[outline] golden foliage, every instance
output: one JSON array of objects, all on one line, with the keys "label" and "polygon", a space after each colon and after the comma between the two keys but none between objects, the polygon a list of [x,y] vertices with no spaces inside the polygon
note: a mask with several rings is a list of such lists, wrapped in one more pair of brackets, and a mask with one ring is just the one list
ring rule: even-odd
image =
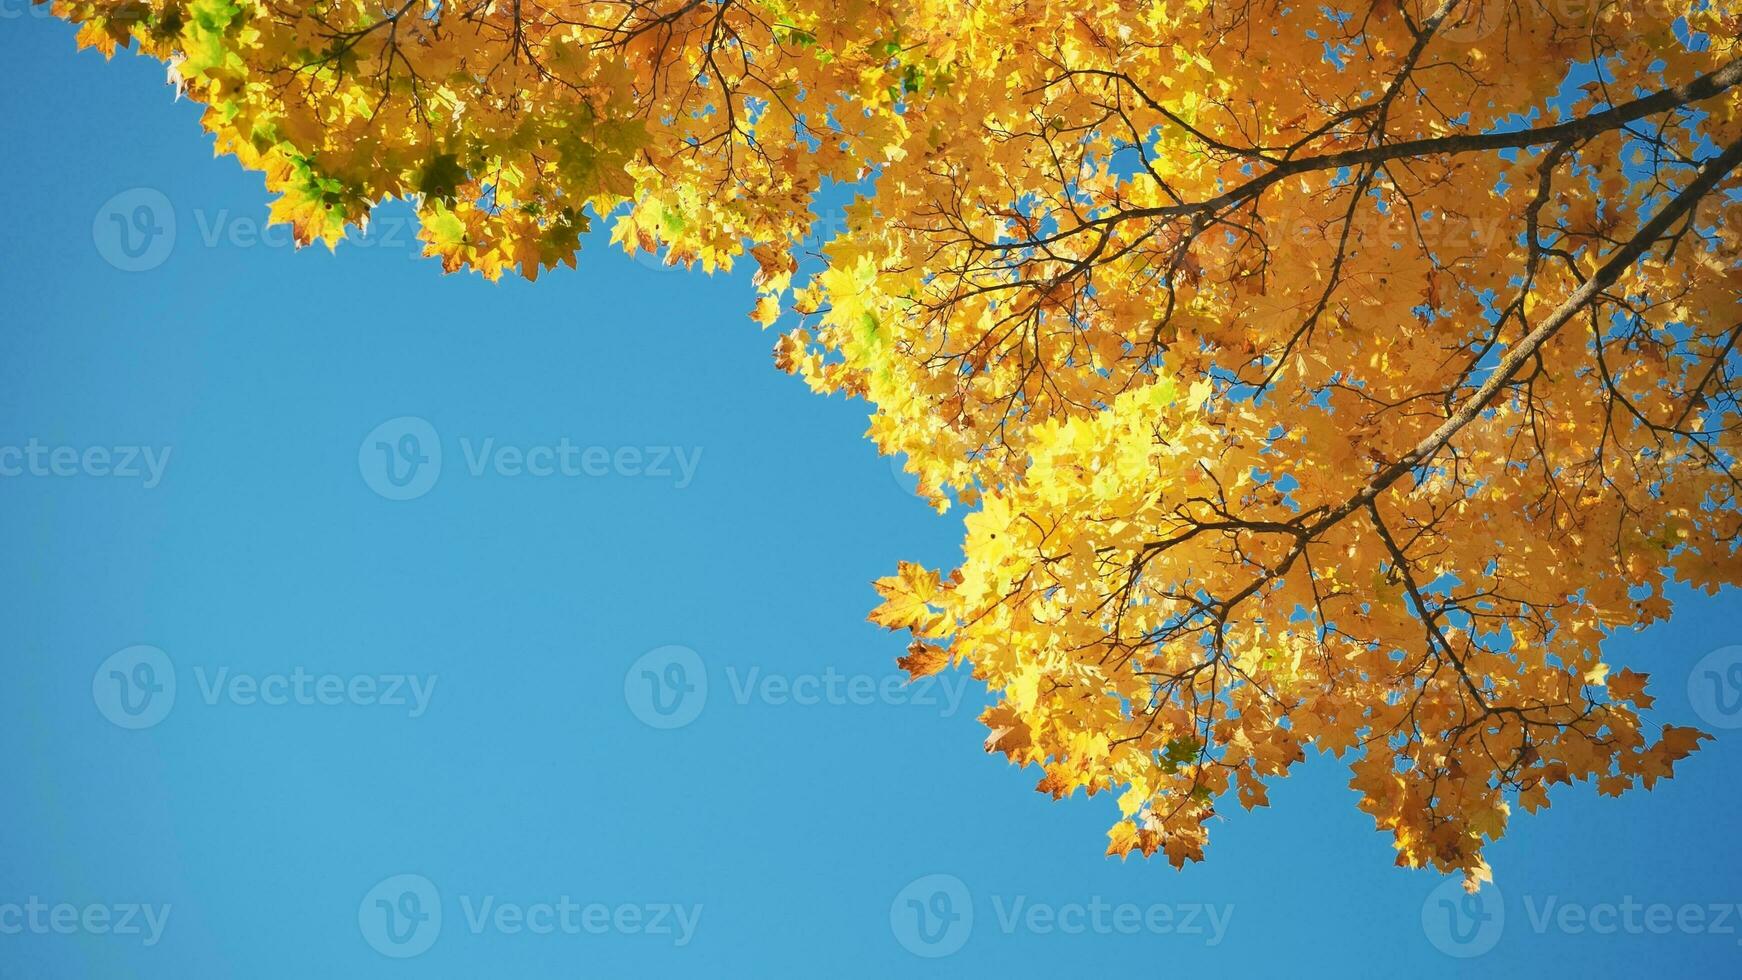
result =
[{"label": "golden foliage", "polygon": [[[573,2],[407,0],[385,9],[355,0],[54,0],[106,52],[127,41],[170,63],[225,151],[264,172],[299,240],[335,242],[386,197],[415,201],[429,253],[492,277],[573,262],[579,233],[609,216],[613,242],[712,270],[748,252],[758,264],[756,320],[802,319],[776,346],[776,362],[820,391],[862,395],[875,407],[870,435],[884,451],[905,453],[935,506],[967,505],[964,563],[948,574],[907,564],[881,582],[876,622],[915,634],[903,666],[917,676],[964,662],[1001,697],[986,714],[987,750],[1041,769],[1044,793],[1117,791],[1121,812],[1108,851],[1201,858],[1207,822],[1229,794],[1249,808],[1313,746],[1348,759],[1362,807],[1393,835],[1400,863],[1488,876],[1481,848],[1504,831],[1513,803],[1543,807],[1551,785],[1589,779],[1611,794],[1667,776],[1704,736],[1688,728],[1647,729],[1646,677],[1601,663],[1603,636],[1666,617],[1671,578],[1713,591],[1742,577],[1737,469],[1741,123],[1738,3],[1406,0],[1329,5],[1195,0],[841,0],[629,0]],[[793,282],[820,186],[869,180],[815,277]]]}]

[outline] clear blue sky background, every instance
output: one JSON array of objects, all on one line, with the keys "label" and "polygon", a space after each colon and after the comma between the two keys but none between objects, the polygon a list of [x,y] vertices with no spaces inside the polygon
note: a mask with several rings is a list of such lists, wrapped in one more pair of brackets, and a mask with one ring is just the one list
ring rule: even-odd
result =
[{"label": "clear blue sky background", "polygon": [[[911,496],[863,438],[865,405],[818,398],[770,366],[772,337],[749,323],[747,273],[709,278],[643,267],[594,242],[578,271],[495,286],[416,258],[407,229],[338,254],[248,242],[267,209],[261,179],[212,154],[192,104],[174,101],[155,62],[74,53],[71,29],[6,0],[0,48],[10,81],[0,93],[0,285],[0,446],[172,447],[161,479],[23,474],[0,479],[0,589],[6,670],[0,688],[0,977],[950,976],[1231,975],[1736,975],[1742,962],[1741,737],[1710,744],[1659,790],[1601,802],[1587,786],[1566,793],[1490,850],[1500,883],[1476,960],[1438,903],[1439,876],[1393,869],[1390,844],[1355,807],[1342,765],[1314,758],[1253,814],[1232,807],[1214,828],[1208,862],[1185,870],[1101,857],[1111,798],[1055,803],[1031,790],[1037,777],[982,753],[974,686],[955,710],[898,697],[804,705],[735,690],[746,676],[889,678],[902,641],[865,623],[873,580],[907,558],[948,566],[959,551],[959,514],[937,517]],[[1687,682],[1701,657],[1742,640],[1736,594],[1685,598],[1674,623],[1614,641],[1610,660],[1654,673],[1660,721],[1700,725]],[[687,487],[673,477],[469,475],[463,448],[495,445],[678,446],[703,454]],[[319,676],[435,675],[427,709],[367,703],[266,705],[202,691],[220,669],[258,679],[300,670]],[[483,900],[524,908],[568,896],[577,906],[702,906],[688,944],[635,927],[538,935],[467,921]],[[400,415],[427,420],[445,454],[439,480],[420,498],[395,502],[374,491],[358,463],[367,433]],[[106,658],[138,643],[164,650],[178,689],[169,714],[140,731],[112,724]],[[709,686],[699,714],[682,727],[654,728],[638,657],[669,644],[693,650]],[[150,270],[128,273],[107,202],[138,187],[161,192],[176,225],[173,245]],[[1591,910],[1636,903],[1702,907],[1708,928],[1595,932],[1542,914],[1550,902]],[[26,919],[32,897],[49,906],[170,906],[156,944],[80,922],[65,934]],[[1026,915],[1094,904],[1175,910],[1166,928],[1066,932]],[[386,935],[380,896],[401,912],[440,907],[442,926]],[[1180,934],[1184,906],[1232,907],[1223,936]],[[906,899],[974,921],[942,933],[921,927]]]}]

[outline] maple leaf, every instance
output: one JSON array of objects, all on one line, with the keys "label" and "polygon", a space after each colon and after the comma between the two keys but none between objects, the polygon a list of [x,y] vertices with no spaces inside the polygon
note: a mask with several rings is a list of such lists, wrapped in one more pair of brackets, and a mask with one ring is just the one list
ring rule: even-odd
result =
[{"label": "maple leaf", "polygon": [[1610,693],[1613,697],[1630,702],[1639,709],[1649,709],[1654,703],[1655,699],[1645,694],[1645,688],[1650,676],[1624,669],[1608,679],[1607,686]]},{"label": "maple leaf", "polygon": [[455,154],[443,153],[432,157],[419,174],[417,190],[426,198],[451,204],[459,187],[468,181],[468,175]]},{"label": "maple leaf", "polygon": [[871,620],[890,629],[912,629],[916,635],[927,635],[943,623],[943,617],[928,604],[940,594],[941,585],[938,573],[913,563],[903,562],[898,565],[898,575],[878,579],[873,585],[885,601],[870,614]]},{"label": "maple leaf", "polygon": [[916,640],[908,648],[907,654],[897,660],[898,666],[909,673],[913,679],[938,673],[949,665],[950,659],[948,652]]}]

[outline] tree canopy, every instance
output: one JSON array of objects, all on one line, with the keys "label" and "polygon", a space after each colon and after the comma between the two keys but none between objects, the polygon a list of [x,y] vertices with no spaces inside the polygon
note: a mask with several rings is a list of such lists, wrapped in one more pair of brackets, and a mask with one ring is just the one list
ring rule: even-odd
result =
[{"label": "tree canopy", "polygon": [[[1742,332],[1742,3],[1701,0],[1347,0],[1324,5],[1245,0],[388,0],[53,0],[89,47],[132,47],[168,62],[171,81],[201,103],[219,150],[262,172],[299,241],[336,244],[386,199],[413,202],[429,254],[492,278],[569,265],[592,222],[608,220],[614,244],[706,269],[756,262],[754,319],[782,328],[774,360],[818,391],[866,398],[877,447],[904,456],[934,506],[966,509],[963,563],[950,571],[905,563],[880,583],[876,622],[914,635],[902,665],[917,676],[965,663],[994,693],[985,748],[1041,770],[1043,793],[1118,795],[1108,851],[1201,859],[1209,820],[1233,801],[1250,808],[1313,747],[1347,759],[1361,806],[1393,837],[1399,863],[1489,877],[1482,847],[1504,832],[1513,806],[1546,807],[1554,785],[1589,780],[1605,795],[1653,785],[1706,736],[1645,721],[1646,676],[1602,663],[1603,637],[1669,616],[1668,582],[1714,591],[1742,579],[1737,380]],[[819,190],[838,183],[863,188],[813,273],[799,274]]]}]

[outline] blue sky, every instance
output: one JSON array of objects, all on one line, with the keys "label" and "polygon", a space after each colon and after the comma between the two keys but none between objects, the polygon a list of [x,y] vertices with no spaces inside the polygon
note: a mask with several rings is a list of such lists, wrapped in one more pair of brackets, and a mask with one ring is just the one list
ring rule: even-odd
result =
[{"label": "blue sky", "polygon": [[[902,639],[866,624],[872,581],[904,558],[948,566],[959,553],[959,515],[934,516],[863,440],[865,405],[816,397],[771,367],[771,336],[750,323],[748,272],[711,278],[639,265],[593,241],[578,271],[492,285],[418,258],[402,211],[386,210],[366,243],[296,253],[282,229],[265,233],[261,179],[220,158],[154,62],[73,53],[71,28],[4,0],[0,196],[10,233],[0,240],[0,520],[6,678],[0,685],[0,977],[407,977],[631,975],[1041,976],[1215,971],[1216,975],[1734,974],[1742,960],[1741,737],[1710,743],[1668,784],[1615,801],[1576,788],[1490,850],[1500,886],[1466,912],[1437,876],[1394,869],[1389,841],[1358,811],[1336,759],[1311,759],[1255,813],[1232,808],[1213,828],[1208,862],[1186,869],[1102,858],[1110,798],[1055,803],[1031,790],[1037,778],[980,752],[982,691],[961,672],[919,692],[894,683]],[[1742,726],[1742,603],[1734,594],[1684,597],[1675,622],[1613,641],[1608,660],[1653,673],[1662,723]]]}]

